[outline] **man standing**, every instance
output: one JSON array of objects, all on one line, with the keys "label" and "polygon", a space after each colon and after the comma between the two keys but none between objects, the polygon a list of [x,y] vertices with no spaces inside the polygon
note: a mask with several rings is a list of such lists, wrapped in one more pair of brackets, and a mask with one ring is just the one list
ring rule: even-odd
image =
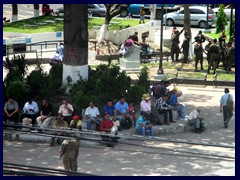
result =
[{"label": "man standing", "polygon": [[183,55],[184,55],[183,59],[183,63],[187,63],[188,61],[189,48],[190,36],[188,32],[186,31],[185,30],[184,37],[185,37],[183,42],[182,45],[181,49],[183,49]]},{"label": "man standing", "polygon": [[225,60],[226,68],[227,71],[231,71],[232,65],[234,63],[235,59],[235,47],[233,47],[231,42],[228,42],[228,44],[226,54]]},{"label": "man standing", "polygon": [[202,31],[199,31],[196,37],[195,38],[194,36],[195,42],[199,42],[200,39],[201,43],[205,42],[205,37],[202,33]]},{"label": "man standing", "polygon": [[217,44],[217,39],[215,39],[214,38],[213,43],[209,48],[209,51],[208,52],[210,56],[209,59],[209,61],[207,73],[209,73],[211,67],[213,67],[214,72],[212,73],[215,74],[216,72],[216,68],[217,68],[220,56],[219,46]]},{"label": "man standing", "polygon": [[201,39],[198,39],[198,41],[194,46],[195,62],[195,71],[197,71],[198,62],[200,61],[201,69],[201,70],[205,70],[203,68],[203,56],[204,48],[203,50]]},{"label": "man standing", "polygon": [[80,143],[78,139],[68,139],[64,140],[61,146],[60,151],[60,158],[63,157],[64,170],[65,169],[67,171],[74,171],[76,172],[78,167],[77,160],[79,152]]},{"label": "man standing", "polygon": [[171,35],[171,57],[173,62],[174,60],[174,56],[176,53],[176,61],[178,61],[179,53],[180,50],[179,47],[180,40],[179,42],[179,37],[183,31],[184,29],[184,28],[179,32],[177,29],[174,33],[174,34]]},{"label": "man standing", "polygon": [[51,104],[49,103],[48,102],[46,99],[43,99],[42,104],[40,110],[40,115],[37,119],[37,121],[38,125],[42,128],[45,128],[51,124],[51,121],[55,118],[52,115],[53,108]]},{"label": "man standing", "polygon": [[146,11],[145,13],[144,5],[143,4],[140,10],[140,19],[139,23],[140,25],[142,21],[144,24],[145,17]]},{"label": "man standing", "polygon": [[233,108],[234,102],[233,95],[229,93],[229,88],[225,88],[224,92],[226,93],[221,97],[220,102],[220,112],[223,112],[223,119],[224,127],[227,128],[228,128],[228,124],[231,119],[233,115]]}]

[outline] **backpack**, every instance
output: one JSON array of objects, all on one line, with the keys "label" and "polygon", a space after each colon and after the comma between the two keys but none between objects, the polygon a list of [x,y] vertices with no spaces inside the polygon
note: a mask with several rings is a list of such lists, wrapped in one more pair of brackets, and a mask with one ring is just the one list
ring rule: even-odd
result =
[{"label": "backpack", "polygon": [[161,83],[157,83],[153,84],[151,88],[151,92],[152,92],[154,96],[157,95],[157,92],[155,91],[158,84],[159,84]]},{"label": "backpack", "polygon": [[132,126],[132,122],[130,118],[125,118],[125,121],[120,123],[123,125],[121,125],[123,129],[130,129]]}]

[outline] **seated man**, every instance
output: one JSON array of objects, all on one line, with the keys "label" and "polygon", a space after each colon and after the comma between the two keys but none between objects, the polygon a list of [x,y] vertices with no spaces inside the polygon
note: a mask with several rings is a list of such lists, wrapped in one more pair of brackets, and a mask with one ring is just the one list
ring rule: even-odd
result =
[{"label": "seated man", "polygon": [[176,93],[171,96],[170,101],[170,105],[173,107],[173,111],[177,111],[178,113],[178,119],[183,120],[185,120],[185,105],[181,103],[178,102],[178,96],[179,98],[182,94],[182,93],[179,89]]},{"label": "seated man", "polygon": [[136,128],[136,133],[138,134],[142,134],[143,136],[143,141],[146,142],[146,130],[150,130],[150,137],[149,137],[150,139],[153,138],[153,126],[149,121],[150,116],[146,113],[142,113],[144,114],[138,118],[136,123],[135,130]]},{"label": "seated man", "polygon": [[19,112],[18,114],[19,110],[19,107],[17,102],[12,99],[14,98],[10,97],[9,97],[7,102],[5,103],[4,108],[4,121],[5,123],[8,118],[9,120],[14,122],[14,124],[17,124],[19,121]]},{"label": "seated man", "polygon": [[[60,115],[59,114],[56,118],[55,122],[53,127],[57,129],[67,129],[68,127],[68,125],[66,121],[64,121],[63,117]],[[51,137],[50,147],[54,146],[55,141],[55,137]],[[58,135],[63,135],[64,133],[65,132],[57,131],[54,133]],[[57,138],[57,144],[60,145],[62,140],[63,139]]]},{"label": "seated man", "polygon": [[[176,122],[174,121],[173,120],[172,112],[172,108],[168,103],[167,105],[168,94],[165,94],[156,101],[156,109],[158,110],[159,114],[164,114],[164,124],[166,125],[170,125],[169,121],[170,122]],[[168,117],[168,112],[169,114],[169,120]]]},{"label": "seated man", "polygon": [[199,117],[199,112],[200,114],[201,110],[200,108],[196,108],[196,109],[192,111],[189,115],[188,120],[189,118],[189,122],[187,122],[191,125],[194,125],[195,129],[194,128],[194,132],[198,133],[202,133],[200,132],[204,131],[204,126],[202,122],[204,119],[203,117]]},{"label": "seated man", "polygon": [[115,106],[112,101],[113,100],[109,100],[108,99],[107,104],[104,105],[104,113],[107,112],[109,113],[111,121],[112,120],[116,120],[116,113]]},{"label": "seated man", "polygon": [[116,117],[120,124],[123,129],[129,129],[132,125],[132,120],[130,119],[131,117],[129,114],[129,109],[128,104],[125,99],[125,97],[122,97],[115,105],[115,110],[116,108],[117,115]]},{"label": "seated man", "polygon": [[72,105],[68,103],[68,100],[66,99],[64,99],[61,106],[59,108],[58,114],[62,116],[64,120],[68,123],[68,127],[70,123],[70,122],[72,119],[72,114],[74,110]]},{"label": "seated man", "polygon": [[37,122],[38,124],[41,128],[45,128],[49,126],[54,118],[52,115],[53,115],[52,113],[53,109],[52,105],[45,99],[43,99],[42,104],[40,110],[40,116],[37,118]]},{"label": "seated man", "polygon": [[22,119],[25,118],[30,118],[32,121],[32,126],[34,126],[36,121],[37,115],[37,114],[39,111],[39,110],[38,106],[36,102],[31,99],[33,98],[29,98],[28,101],[29,102],[26,102],[23,108],[23,112],[24,112],[20,117],[22,123]]},{"label": "seated man", "polygon": [[86,109],[85,114],[87,121],[87,130],[90,130],[91,128],[91,124],[93,123],[97,125],[101,125],[100,124],[102,120],[100,117],[100,114],[98,108],[94,106],[94,105],[93,101],[90,101],[89,103],[89,107]]}]

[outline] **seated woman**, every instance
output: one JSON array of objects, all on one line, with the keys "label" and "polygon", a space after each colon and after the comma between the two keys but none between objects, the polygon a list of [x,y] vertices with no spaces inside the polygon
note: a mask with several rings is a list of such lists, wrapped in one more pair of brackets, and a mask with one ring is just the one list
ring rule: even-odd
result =
[{"label": "seated woman", "polygon": [[19,112],[18,114],[19,108],[18,103],[15,101],[14,101],[12,97],[9,97],[7,102],[5,103],[4,108],[4,121],[5,123],[8,118],[9,120],[14,122],[16,125],[19,121]]}]

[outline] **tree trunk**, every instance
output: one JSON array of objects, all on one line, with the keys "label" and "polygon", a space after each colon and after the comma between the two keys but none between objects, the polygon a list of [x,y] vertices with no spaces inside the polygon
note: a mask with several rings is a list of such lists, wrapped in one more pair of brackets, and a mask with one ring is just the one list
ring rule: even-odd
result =
[{"label": "tree trunk", "polygon": [[108,29],[109,25],[110,22],[112,18],[111,19],[110,13],[107,12],[105,17],[105,21],[103,25],[101,27],[97,41],[100,42],[104,40],[105,40],[106,33]]},{"label": "tree trunk", "polygon": [[19,20],[18,19],[18,5],[16,4],[12,4],[12,22]]},{"label": "tree trunk", "polygon": [[156,4],[150,4],[151,9],[150,20],[155,20],[156,19],[155,15],[156,17]]},{"label": "tree trunk", "polygon": [[193,55],[192,41],[191,26],[190,19],[190,15],[189,6],[191,5],[187,4],[184,4],[184,25],[185,31],[187,31],[190,37],[189,52],[189,56],[191,60]]},{"label": "tree trunk", "polygon": [[34,4],[34,17],[38,17],[39,15],[39,4]]},{"label": "tree trunk", "polygon": [[[79,79],[79,74],[84,79],[88,79],[88,8],[87,4],[64,4],[64,54],[63,69],[63,73],[62,88],[66,88],[68,83],[67,80],[68,77],[71,77],[73,84]],[[68,87],[65,93],[68,93]]]}]

